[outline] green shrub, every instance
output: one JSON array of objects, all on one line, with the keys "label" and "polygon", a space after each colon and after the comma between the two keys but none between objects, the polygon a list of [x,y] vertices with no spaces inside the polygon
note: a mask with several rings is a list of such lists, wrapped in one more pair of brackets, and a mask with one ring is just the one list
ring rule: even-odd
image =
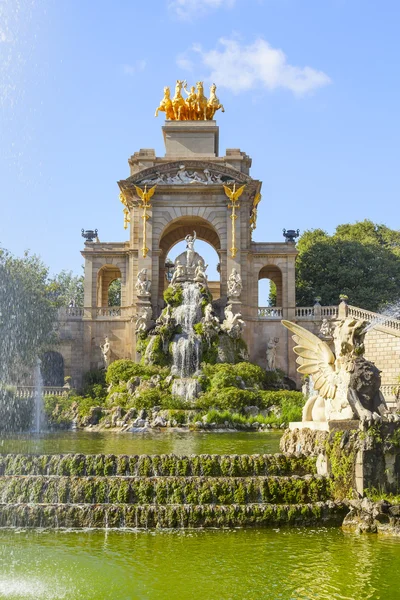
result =
[{"label": "green shrub", "polygon": [[236,410],[243,410],[246,406],[259,405],[260,403],[260,397],[258,393],[247,390],[243,390],[232,386],[222,389],[209,391],[198,398],[195,402],[195,407],[203,410],[207,410],[211,408],[229,409]]},{"label": "green shrub", "polygon": [[232,366],[234,373],[238,376],[242,378],[245,383],[247,387],[258,387],[262,388],[265,382],[266,373],[264,369],[253,363],[247,362],[240,362]]},{"label": "green shrub", "polygon": [[130,397],[129,406],[139,409],[150,409],[156,406],[160,406],[163,408],[170,408],[173,403],[171,395],[167,392],[155,388],[142,391],[139,396],[131,398]]},{"label": "green shrub", "polygon": [[127,382],[133,377],[148,378],[156,374],[167,375],[160,368],[154,365],[145,365],[137,363],[127,359],[122,359],[114,362],[108,367],[106,375],[106,382],[109,384],[118,385],[120,381]]},{"label": "green shrub", "polygon": [[201,322],[199,323],[194,324],[193,328],[196,334],[200,335],[200,336],[204,335],[204,328],[202,323]]},{"label": "green shrub", "polygon": [[92,398],[101,397],[106,395],[106,373],[104,369],[94,369],[87,372],[83,375],[82,382],[82,396],[91,396]]},{"label": "green shrub", "polygon": [[169,286],[164,292],[164,298],[165,302],[173,307],[176,307],[181,305],[183,301],[183,291],[181,286]]},{"label": "green shrub", "polygon": [[282,385],[282,381],[285,376],[285,374],[282,370],[278,369],[277,369],[273,371],[266,371],[264,374],[264,385],[265,389],[273,389],[280,385]]}]

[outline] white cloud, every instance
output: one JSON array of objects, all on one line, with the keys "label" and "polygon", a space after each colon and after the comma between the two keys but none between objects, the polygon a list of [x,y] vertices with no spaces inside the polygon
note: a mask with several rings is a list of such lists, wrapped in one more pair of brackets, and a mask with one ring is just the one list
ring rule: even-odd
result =
[{"label": "white cloud", "polygon": [[208,80],[215,82],[218,86],[230,89],[234,93],[238,93],[252,89],[263,87],[269,90],[280,88],[288,89],[296,95],[300,96],[332,82],[329,76],[308,66],[303,67],[293,66],[287,62],[287,58],[283,51],[279,49],[272,48],[268,42],[261,38],[256,39],[254,43],[247,45],[241,45],[236,39],[220,38],[218,48],[207,51],[198,46],[192,46],[192,51],[198,54],[203,65],[209,68]]},{"label": "white cloud", "polygon": [[230,8],[234,5],[236,0],[170,0],[168,4],[169,9],[173,11],[180,19],[189,20],[197,16],[200,16],[212,10],[220,8]]},{"label": "white cloud", "polygon": [[188,71],[192,71],[193,69],[193,62],[184,54],[182,54],[177,57],[176,62],[176,63],[180,69]]},{"label": "white cloud", "polygon": [[129,75],[133,75],[144,70],[146,66],[146,61],[142,59],[143,60],[138,60],[133,64],[126,64],[122,65],[122,70],[124,74]]}]

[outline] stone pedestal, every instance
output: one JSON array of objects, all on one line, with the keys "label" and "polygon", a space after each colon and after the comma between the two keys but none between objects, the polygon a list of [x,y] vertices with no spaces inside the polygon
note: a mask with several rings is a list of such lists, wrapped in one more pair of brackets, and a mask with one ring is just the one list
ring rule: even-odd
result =
[{"label": "stone pedestal", "polygon": [[166,121],[162,129],[166,151],[165,156],[171,158],[194,158],[217,157],[219,149],[219,129],[215,121]]},{"label": "stone pedestal", "polygon": [[289,430],[292,431],[296,429],[300,430],[307,429],[314,431],[324,431],[328,432],[339,431],[354,430],[359,428],[360,420],[338,420],[336,421],[323,422],[313,421],[291,422],[289,424]]}]

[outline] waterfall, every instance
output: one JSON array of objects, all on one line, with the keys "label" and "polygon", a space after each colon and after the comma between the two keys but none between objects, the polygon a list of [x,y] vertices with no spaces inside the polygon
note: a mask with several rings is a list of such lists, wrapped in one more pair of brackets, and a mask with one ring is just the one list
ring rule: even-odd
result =
[{"label": "waterfall", "polygon": [[175,335],[172,344],[173,372],[180,377],[180,380],[176,380],[173,385],[173,394],[182,397],[186,400],[190,400],[197,396],[199,390],[199,386],[197,381],[190,378],[200,367],[201,354],[201,341],[198,335],[194,332],[193,326],[201,321],[202,316],[201,303],[202,298],[198,283],[185,282],[182,287],[183,291],[183,301],[181,305],[174,309],[174,315],[177,325],[181,325],[182,333]]},{"label": "waterfall", "polygon": [[199,338],[194,331],[193,327],[196,323],[200,322],[202,317],[201,306],[201,294],[198,284],[186,282],[182,285],[183,291],[183,301],[181,305],[174,309],[174,315],[177,325],[181,326],[182,332],[174,337],[172,350],[174,371],[182,378],[187,378],[198,370],[200,365],[201,343]]}]

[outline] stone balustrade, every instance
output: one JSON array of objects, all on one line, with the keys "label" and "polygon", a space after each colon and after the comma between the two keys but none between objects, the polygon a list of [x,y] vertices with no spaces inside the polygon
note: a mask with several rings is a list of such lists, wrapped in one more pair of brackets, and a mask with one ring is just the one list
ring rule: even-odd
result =
[{"label": "stone balustrade", "polygon": [[393,318],[389,316],[362,309],[361,308],[348,305],[348,316],[354,317],[361,320],[364,320],[375,325],[376,326],[383,327],[394,330],[400,332],[400,319]]},{"label": "stone balustrade", "polygon": [[97,317],[102,317],[111,318],[120,317],[122,313],[121,306],[109,306],[105,307],[99,307],[95,309],[95,313]]},{"label": "stone balustrade", "polygon": [[[22,399],[26,399],[33,398],[36,394],[36,388],[33,386],[17,386],[15,390],[15,396]],[[61,396],[68,393],[69,388],[65,387],[51,386],[46,386],[42,388],[42,392],[44,396],[50,395],[55,396]]]},{"label": "stone balustrade", "polygon": [[258,310],[258,317],[261,319],[282,319],[283,317],[283,309],[280,307],[259,307]]}]

